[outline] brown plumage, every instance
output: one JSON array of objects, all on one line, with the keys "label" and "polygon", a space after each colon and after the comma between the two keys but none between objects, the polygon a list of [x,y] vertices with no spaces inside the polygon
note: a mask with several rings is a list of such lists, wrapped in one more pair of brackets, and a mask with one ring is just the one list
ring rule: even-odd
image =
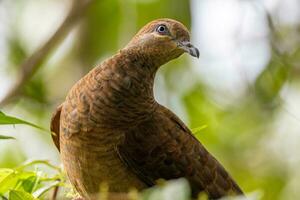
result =
[{"label": "brown plumage", "polygon": [[231,194],[242,194],[242,191],[217,160],[210,154],[176,115],[166,108],[156,102],[153,96],[153,84],[156,71],[162,65],[186,52],[196,57],[200,56],[198,50],[189,43],[189,31],[179,22],[169,19],[162,19],[151,22],[141,29],[125,48],[96,67],[73,86],[66,99],[58,108],[52,117],[51,129],[55,134],[53,138],[55,144],[60,151],[63,164],[70,180],[80,194],[88,200],[92,194],[97,193],[102,182],[108,183],[110,192],[127,192],[129,188],[135,187],[140,190],[154,185],[157,179],[172,179],[184,177],[190,182],[194,196],[201,191],[206,192],[210,198],[217,198]]}]

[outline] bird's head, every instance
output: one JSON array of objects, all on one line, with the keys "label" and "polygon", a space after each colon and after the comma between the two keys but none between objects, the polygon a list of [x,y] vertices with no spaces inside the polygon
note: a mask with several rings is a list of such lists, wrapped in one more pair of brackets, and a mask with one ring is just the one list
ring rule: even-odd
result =
[{"label": "bird's head", "polygon": [[157,65],[161,65],[173,59],[178,57],[184,53],[187,53],[195,57],[199,58],[199,50],[190,43],[190,35],[188,29],[181,23],[177,21],[170,19],[159,19],[151,22],[144,26],[134,37],[128,44],[124,49],[129,49],[134,50],[140,55],[146,59],[150,60]]}]

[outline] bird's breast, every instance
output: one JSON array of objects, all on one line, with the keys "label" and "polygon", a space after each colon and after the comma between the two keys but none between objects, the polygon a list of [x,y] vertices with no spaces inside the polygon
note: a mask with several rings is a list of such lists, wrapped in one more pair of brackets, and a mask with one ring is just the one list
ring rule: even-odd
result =
[{"label": "bird's breast", "polygon": [[75,95],[69,95],[71,96],[75,96],[76,106],[83,112],[87,112],[90,121],[104,126],[112,126],[115,128],[124,126],[128,127],[128,125],[133,124],[146,119],[154,111],[157,104],[154,99],[152,89],[140,79],[130,75],[118,72],[104,72],[100,75],[102,76],[97,75],[84,81],[85,84],[76,91],[74,91]]}]

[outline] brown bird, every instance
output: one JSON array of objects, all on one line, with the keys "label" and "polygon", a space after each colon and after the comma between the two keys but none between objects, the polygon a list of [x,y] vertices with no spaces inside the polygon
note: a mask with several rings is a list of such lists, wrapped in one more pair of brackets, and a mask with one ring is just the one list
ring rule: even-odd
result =
[{"label": "brown bird", "polygon": [[160,19],[151,22],[144,26],[122,50],[96,67],[74,85],[68,94],[65,101],[59,106],[53,116],[51,123],[51,131],[55,133],[52,137],[56,146],[60,152],[62,161],[68,176],[71,182],[82,197],[88,199],[99,191],[99,185],[103,182],[107,183],[111,192],[127,192],[129,188],[135,187],[139,190],[155,185],[157,179],[169,180],[184,177],[189,181],[194,196],[203,191],[212,199],[233,194],[242,194],[242,191],[222,166],[203,146],[192,134],[188,127],[172,112],[155,101],[153,94],[153,87],[155,75],[160,66],[186,52],[195,57],[199,57],[199,51],[190,42],[189,32],[183,24],[171,19]]}]

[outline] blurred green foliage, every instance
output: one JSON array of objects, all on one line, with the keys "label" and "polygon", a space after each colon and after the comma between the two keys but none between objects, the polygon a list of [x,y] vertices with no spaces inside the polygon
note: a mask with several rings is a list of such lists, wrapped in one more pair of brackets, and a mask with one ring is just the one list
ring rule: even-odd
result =
[{"label": "blurred green foliage", "polygon": [[[64,177],[60,169],[50,164],[46,161],[35,161],[26,163],[18,167],[13,169],[9,168],[0,168],[0,195],[3,199],[16,200],[27,200],[40,199],[44,197],[45,193],[54,188],[60,186],[64,185]],[[39,165],[45,165],[55,171],[55,175],[50,177],[41,170],[37,169],[39,168],[32,169],[33,164],[36,168]]]},{"label": "blurred green foliage", "polygon": [[[196,78],[195,84],[179,94],[178,90],[182,87],[183,83],[181,79],[185,73],[193,75],[192,70],[186,66],[191,65],[185,57],[171,62],[159,71],[159,76],[163,77],[165,85],[164,91],[167,107],[173,107],[172,103],[167,97],[177,94],[186,113],[189,126],[196,131],[196,136],[228,170],[246,193],[254,191],[261,191],[264,199],[293,199],[293,193],[286,197],[284,192],[290,183],[291,177],[290,168],[270,155],[264,143],[271,138],[274,124],[282,108],[282,98],[280,94],[287,84],[296,83],[299,90],[300,58],[300,46],[297,42],[287,45],[280,38],[272,38],[280,47],[293,49],[282,55],[273,50],[272,56],[261,73],[239,100],[229,105],[221,105],[212,97],[210,92],[211,88]],[[190,28],[192,19],[189,0],[140,0],[102,0],[94,2],[75,30],[76,34],[71,42],[71,47],[62,55],[54,61],[44,63],[43,69],[37,72],[25,86],[18,97],[11,104],[4,108],[9,113],[18,112],[23,113],[25,119],[30,115],[30,121],[36,121],[41,127],[48,127],[51,114],[55,107],[63,101],[67,92],[74,83],[94,66],[102,60],[113,54],[127,43],[138,29],[153,19],[167,17],[179,20]],[[49,178],[43,170],[22,165],[23,161],[29,159],[21,147],[11,145],[11,147],[2,152],[0,164],[0,195],[4,196],[9,199],[17,199],[21,196],[28,199],[44,198],[44,192],[58,185],[64,184],[65,179],[59,170],[54,169],[54,175]],[[6,70],[13,73],[17,72],[21,63],[31,52],[20,36],[17,27],[13,27],[14,30],[7,41],[8,53],[8,66]],[[155,189],[147,191],[142,195],[144,199],[160,199],[168,191],[174,191],[168,187],[179,187],[175,191],[181,191],[182,199],[178,196],[178,200],[189,198],[189,190],[184,181],[168,186],[159,186]],[[0,125],[9,124],[24,124],[37,126],[23,120],[0,113]],[[292,39],[299,35],[299,28],[294,27],[287,29],[283,27],[285,33],[284,38]],[[14,136],[0,132],[0,145],[10,141]],[[15,1],[13,8],[20,13],[26,1]],[[44,138],[46,144],[52,143],[50,134]],[[32,163],[40,165],[50,165],[45,161],[41,163]],[[18,26],[17,22],[10,25]],[[22,20],[16,17],[15,21]]]},{"label": "blurred green foliage", "polygon": [[266,103],[272,103],[277,98],[279,93],[284,85],[288,79],[291,68],[291,64],[286,60],[285,55],[273,55],[273,57],[270,61],[270,62],[266,67],[266,68],[260,75],[257,79],[255,84],[255,88],[257,93],[257,97],[261,100]]}]

